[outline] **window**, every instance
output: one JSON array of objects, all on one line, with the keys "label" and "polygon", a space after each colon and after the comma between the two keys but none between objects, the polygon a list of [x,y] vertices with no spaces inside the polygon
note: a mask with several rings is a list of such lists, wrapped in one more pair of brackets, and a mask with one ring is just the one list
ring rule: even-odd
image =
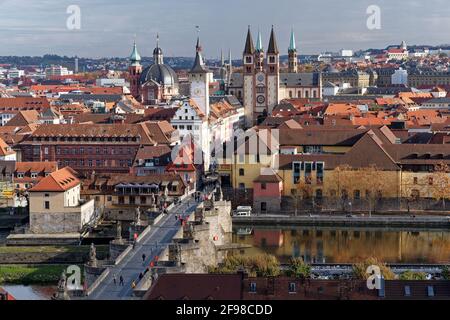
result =
[{"label": "window", "polygon": [[192,125],[187,125],[187,130],[192,130]]},{"label": "window", "polygon": [[262,190],[266,190],[267,188],[267,184],[265,183],[261,183],[261,188]]},{"label": "window", "polygon": [[130,196],[129,199],[129,204],[135,204],[135,197],[134,196]]},{"label": "window", "polygon": [[267,211],[267,203],[265,202],[261,202],[261,211],[263,212]]},{"label": "window", "polygon": [[404,295],[407,296],[411,296],[411,290],[410,285],[409,287],[408,285],[404,287]]},{"label": "window", "polygon": [[23,178],[24,177],[24,173],[17,173],[17,178]]},{"label": "window", "polygon": [[256,288],[257,290],[256,283],[252,282],[251,284],[250,282],[250,290],[248,290],[252,293],[256,293]]},{"label": "window", "polygon": [[414,185],[418,184],[418,179],[419,178],[415,177],[413,179],[413,184],[416,184]]},{"label": "window", "polygon": [[427,286],[427,293],[428,297],[434,297],[435,293],[434,295],[434,287],[432,286]]},{"label": "window", "polygon": [[49,195],[50,194],[46,193],[45,192],[44,197],[49,197]]},{"label": "window", "polygon": [[31,174],[31,178],[37,178],[37,173],[33,172]]},{"label": "window", "polygon": [[354,198],[355,200],[359,200],[360,198],[360,190],[354,190]]},{"label": "window", "polygon": [[293,180],[294,184],[298,184],[300,180],[301,167],[301,163],[299,162],[294,162],[293,165]]},{"label": "window", "polygon": [[305,176],[305,180],[306,184],[311,184],[312,180],[311,182],[312,163],[310,162],[305,162],[305,173],[304,171]]},{"label": "window", "polygon": [[245,172],[243,168],[240,168],[239,171],[239,176],[244,176],[245,174]]},{"label": "window", "polygon": [[429,185],[433,185],[433,177],[429,177],[428,179],[428,183]]},{"label": "window", "polygon": [[290,282],[289,284],[288,291],[289,289],[289,293],[296,293],[296,284],[294,282]]},{"label": "window", "polygon": [[50,202],[48,201],[44,201],[44,208],[48,210],[49,208],[50,210]]},{"label": "window", "polygon": [[112,201],[112,196],[107,196],[107,201],[110,201],[108,202]]},{"label": "window", "polygon": [[316,199],[322,199],[323,197],[323,193],[322,189],[316,189]]}]

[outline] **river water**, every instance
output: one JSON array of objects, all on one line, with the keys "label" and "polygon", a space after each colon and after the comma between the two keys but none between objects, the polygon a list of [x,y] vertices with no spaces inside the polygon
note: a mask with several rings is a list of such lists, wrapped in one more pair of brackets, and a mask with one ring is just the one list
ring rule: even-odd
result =
[{"label": "river water", "polygon": [[56,286],[47,286],[33,285],[29,286],[21,285],[0,285],[4,289],[12,295],[13,295],[16,300],[50,300],[54,292],[56,292]]},{"label": "river water", "polygon": [[341,228],[296,227],[288,228],[244,227],[234,226],[233,242],[247,245],[251,247],[234,251],[238,254],[249,255],[267,253],[277,256],[282,263],[288,262],[291,257],[302,257],[307,263],[355,263],[370,257],[376,257],[382,261],[389,263],[450,263],[450,230],[410,230],[404,230],[398,231],[386,229]]}]

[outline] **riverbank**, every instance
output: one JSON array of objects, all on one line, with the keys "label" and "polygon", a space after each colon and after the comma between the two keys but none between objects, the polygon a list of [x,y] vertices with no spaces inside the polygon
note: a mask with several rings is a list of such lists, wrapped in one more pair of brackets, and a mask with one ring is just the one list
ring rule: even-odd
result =
[{"label": "riverbank", "polygon": [[[84,246],[0,246],[0,265],[5,264],[82,264],[88,260],[90,247],[86,245]],[[109,252],[109,246],[103,245],[99,246],[96,246],[97,252],[97,257],[100,259],[105,259]]]},{"label": "riverbank", "polygon": [[294,226],[318,226],[341,227],[402,227],[432,229],[436,228],[441,229],[446,229],[450,228],[450,217],[446,216],[419,216],[379,215],[374,215],[370,216],[364,215],[320,215],[304,215],[300,216],[278,215],[258,215],[233,217],[233,225],[248,225],[255,226],[262,225],[281,226],[285,225]]},{"label": "riverbank", "polygon": [[53,285],[57,284],[60,277],[63,271],[67,269],[68,265],[0,265],[0,285],[7,284],[34,285]]}]

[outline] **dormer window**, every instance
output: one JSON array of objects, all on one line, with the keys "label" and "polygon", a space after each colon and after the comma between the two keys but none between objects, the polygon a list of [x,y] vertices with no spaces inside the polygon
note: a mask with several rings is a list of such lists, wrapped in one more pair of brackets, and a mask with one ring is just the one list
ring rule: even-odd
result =
[{"label": "dormer window", "polygon": [[24,173],[17,173],[17,178],[23,178],[24,177]]},{"label": "dormer window", "polygon": [[32,172],[31,174],[31,178],[37,178],[38,174],[36,172]]}]

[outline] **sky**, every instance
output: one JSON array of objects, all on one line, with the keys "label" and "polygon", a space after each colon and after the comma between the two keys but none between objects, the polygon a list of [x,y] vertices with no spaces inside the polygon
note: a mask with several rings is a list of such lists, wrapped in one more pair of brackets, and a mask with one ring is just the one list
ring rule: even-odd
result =
[{"label": "sky", "polygon": [[[231,49],[234,59],[241,57],[248,25],[252,28],[254,40],[259,29],[266,49],[268,44],[270,28],[274,25],[281,54],[287,54],[290,30],[294,29],[299,54],[316,54],[321,52],[348,49],[384,48],[391,44],[399,44],[403,39],[409,44],[437,45],[450,43],[450,7],[447,0],[13,0],[12,0],[0,0],[0,55],[33,55],[54,54],[84,57],[125,57],[130,55],[135,37],[141,55],[150,56],[155,45],[156,33],[160,34],[160,44],[166,56],[193,56],[197,31],[195,26],[199,26],[202,45],[206,58],[219,58],[221,49],[226,52]],[[365,12],[370,5],[377,5],[380,9],[380,29],[371,30],[366,26],[369,15]],[[67,7],[77,5],[80,9],[80,29],[67,28],[67,20],[71,21],[72,12],[67,13]]]}]

